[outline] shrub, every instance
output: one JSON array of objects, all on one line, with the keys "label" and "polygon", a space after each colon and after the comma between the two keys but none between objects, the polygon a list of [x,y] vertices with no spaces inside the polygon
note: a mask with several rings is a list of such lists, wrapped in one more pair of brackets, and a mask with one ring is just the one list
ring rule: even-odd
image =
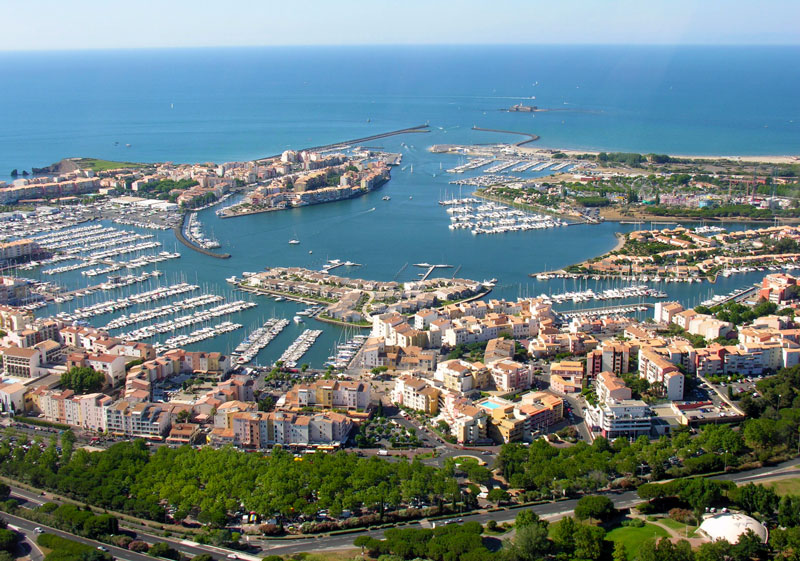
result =
[{"label": "shrub", "polygon": [[127,549],[130,544],[134,541],[130,536],[124,535],[116,535],[110,540],[114,545],[121,548]]},{"label": "shrub", "polygon": [[134,540],[128,545],[128,549],[135,552],[140,553],[145,553],[149,551],[149,546],[146,542],[138,540]]},{"label": "shrub", "polygon": [[679,508],[672,508],[668,514],[669,518],[682,523],[687,524],[694,522],[693,514],[691,510]]},{"label": "shrub", "polygon": [[283,533],[283,531],[281,527],[275,524],[263,524],[259,526],[259,531],[263,534],[269,536],[274,536],[279,535]]}]

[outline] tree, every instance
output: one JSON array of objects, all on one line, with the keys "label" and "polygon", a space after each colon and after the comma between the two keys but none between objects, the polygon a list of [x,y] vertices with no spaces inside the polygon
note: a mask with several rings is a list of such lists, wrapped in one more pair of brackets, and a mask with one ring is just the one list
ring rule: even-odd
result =
[{"label": "tree", "polygon": [[532,523],[521,528],[517,528],[515,537],[508,550],[508,559],[511,561],[537,561],[545,557],[550,548],[550,543],[548,537],[547,525]]},{"label": "tree", "polygon": [[498,503],[502,501],[506,501],[510,499],[510,496],[508,492],[502,489],[498,488],[494,488],[487,493],[487,499],[492,502]]},{"label": "tree", "polygon": [[181,556],[180,552],[174,549],[164,542],[158,542],[149,547],[148,555],[154,557],[161,557],[175,560],[176,561],[180,560]]},{"label": "tree", "polygon": [[617,541],[614,546],[613,555],[612,557],[613,561],[628,561],[627,553],[625,547],[624,543],[621,541]]},{"label": "tree", "polygon": [[600,495],[589,495],[581,498],[576,505],[574,512],[576,517],[580,520],[591,518],[603,521],[609,519],[616,511],[613,502],[610,498]]},{"label": "tree", "polygon": [[734,501],[738,504],[749,514],[759,513],[763,516],[768,517],[772,517],[778,505],[779,498],[773,489],[760,485],[748,484],[737,488],[734,494]]},{"label": "tree", "polygon": [[765,449],[772,444],[775,436],[775,420],[768,418],[761,418],[757,419],[752,419],[747,422],[744,428],[744,437],[748,445],[756,449]]},{"label": "tree", "polygon": [[560,551],[571,556],[575,549],[575,535],[577,531],[578,524],[573,517],[565,517],[552,525],[550,534],[556,548]]},{"label": "tree", "polygon": [[5,551],[11,552],[15,549],[18,538],[17,533],[11,530],[5,529],[0,529],[0,550]]},{"label": "tree", "polygon": [[179,411],[177,415],[177,421],[180,423],[184,423],[188,421],[191,415],[191,411],[189,410],[184,409],[184,410]]},{"label": "tree", "polygon": [[88,367],[73,367],[67,372],[61,375],[61,383],[64,388],[73,390],[77,394],[84,394],[98,392],[105,386],[106,379],[104,374]]},{"label": "tree", "polygon": [[575,547],[574,556],[579,559],[596,560],[602,556],[603,550],[603,544],[606,533],[602,527],[584,524],[580,524],[575,535]]},{"label": "tree", "polygon": [[653,540],[648,540],[640,545],[638,554],[636,558],[639,561],[694,561],[694,555],[688,541],[682,540],[674,544],[667,538],[663,538],[657,541]]},{"label": "tree", "polygon": [[532,510],[527,509],[519,511],[515,519],[515,528],[518,530],[522,528],[536,524],[541,526],[542,522],[545,526],[549,525],[546,521],[542,521],[538,515]]}]

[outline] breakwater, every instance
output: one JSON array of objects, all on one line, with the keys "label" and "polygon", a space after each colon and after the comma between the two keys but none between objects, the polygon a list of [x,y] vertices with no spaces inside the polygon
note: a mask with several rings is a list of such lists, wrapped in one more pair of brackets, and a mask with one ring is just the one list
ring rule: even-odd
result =
[{"label": "breakwater", "polygon": [[508,134],[521,135],[529,138],[513,144],[513,146],[519,147],[531,142],[539,140],[540,136],[535,134],[522,132],[497,129],[484,128],[473,126],[472,130],[484,132],[492,132],[497,133]]},{"label": "breakwater", "polygon": [[[430,133],[429,124],[425,124],[403,129],[381,133],[375,135],[318,146],[304,148],[299,151],[317,151],[328,150],[348,145],[362,143],[403,134],[416,133]],[[280,157],[280,153],[275,155],[268,156],[255,161],[261,161],[268,160]]]},{"label": "breakwater", "polygon": [[205,255],[219,259],[228,259],[232,256],[228,253],[221,253],[223,254],[216,253],[201,247],[193,243],[186,238],[183,232],[184,225],[188,214],[184,213],[179,224],[173,228],[174,233],[179,242],[185,245],[191,249]]}]

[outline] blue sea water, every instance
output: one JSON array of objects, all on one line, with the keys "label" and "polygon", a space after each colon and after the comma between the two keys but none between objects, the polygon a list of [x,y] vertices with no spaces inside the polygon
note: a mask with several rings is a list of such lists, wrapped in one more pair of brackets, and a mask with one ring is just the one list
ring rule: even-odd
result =
[{"label": "blue sea water", "polygon": [[[540,145],[555,147],[700,154],[800,154],[800,47],[632,47],[553,46],[425,47],[256,48],[0,53],[0,174],[51,163],[69,155],[140,161],[223,161],[255,158],[291,148],[322,144],[428,122],[435,128],[429,142],[495,141],[498,137],[476,137],[470,126],[533,132],[541,136]],[[498,110],[533,96],[540,107],[571,110],[533,115],[504,113]]]},{"label": "blue sea water", "polygon": [[[297,148],[361,137],[429,122],[432,132],[381,139],[371,144],[403,153],[403,166],[392,170],[392,180],[378,191],[354,200],[220,221],[211,209],[201,213],[203,223],[233,256],[222,262],[177,245],[171,232],[157,232],[166,249],[182,251],[183,258],[159,266],[170,281],[186,280],[233,298],[223,278],[272,266],[320,267],[327,259],[351,260],[364,266],[336,273],[383,280],[412,280],[418,272],[411,263],[451,263],[463,278],[500,280],[492,296],[509,298],[578,289],[575,281],[536,282],[528,273],[562,267],[610,250],[615,243],[614,233],[635,227],[613,223],[486,236],[448,230],[448,216],[436,202],[446,193],[458,193],[443,170],[458,162],[455,156],[431,154],[426,148],[435,143],[473,143],[518,140],[510,135],[472,131],[472,125],[540,134],[542,146],[687,154],[800,154],[800,66],[800,48],[540,47],[383,47],[364,48],[220,49],[0,54],[0,179],[11,170],[45,165],[71,155],[133,161],[215,162],[250,159]],[[716,285],[663,285],[671,296],[693,305],[715,292],[726,292],[758,279],[758,273],[723,279]],[[300,306],[256,296],[260,307],[230,318],[252,328],[270,316],[292,317]],[[304,360],[319,367],[345,332],[325,324],[325,333]],[[292,325],[258,356],[258,363],[273,362],[305,326]],[[230,351],[245,334],[241,331],[190,347]],[[519,102],[564,110],[532,115],[500,111]],[[75,272],[46,278],[73,289],[95,283]],[[47,309],[51,312],[87,304],[76,301]],[[111,317],[100,317],[94,322],[103,326]],[[286,243],[294,237],[302,241],[297,247]]]}]

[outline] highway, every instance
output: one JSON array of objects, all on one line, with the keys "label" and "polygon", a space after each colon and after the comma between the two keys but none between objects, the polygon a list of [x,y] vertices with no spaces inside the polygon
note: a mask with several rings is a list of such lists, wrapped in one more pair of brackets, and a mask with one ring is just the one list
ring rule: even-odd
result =
[{"label": "highway", "polygon": [[[278,540],[250,539],[249,544],[262,548],[259,555],[246,554],[226,549],[198,544],[184,540],[163,537],[136,530],[137,538],[150,543],[165,542],[188,556],[208,554],[218,560],[227,560],[227,554],[235,553],[240,560],[257,561],[260,557],[268,555],[287,555],[303,552],[333,551],[352,547],[353,541],[357,536],[366,535],[376,538],[382,538],[384,530],[369,530],[340,535]],[[777,465],[740,472],[715,476],[711,479],[728,480],[740,483],[758,482],[762,480],[789,477],[800,477],[800,458],[795,458]],[[578,498],[527,507],[546,519],[554,520],[573,513]],[[492,519],[500,523],[513,521],[521,506],[494,512],[481,512],[452,516],[465,521],[476,521],[483,524]],[[22,505],[40,504],[45,500],[54,500],[49,493],[44,497],[11,485],[12,497],[21,501]],[[607,493],[617,508],[627,508],[642,502],[635,491]],[[107,545],[114,557],[128,561],[153,561],[150,557]],[[36,526],[45,526],[6,514],[2,514],[9,523],[31,533]],[[55,534],[95,546],[101,543],[54,530],[46,529]],[[410,528],[431,527],[431,522],[423,520],[402,526]]]}]

